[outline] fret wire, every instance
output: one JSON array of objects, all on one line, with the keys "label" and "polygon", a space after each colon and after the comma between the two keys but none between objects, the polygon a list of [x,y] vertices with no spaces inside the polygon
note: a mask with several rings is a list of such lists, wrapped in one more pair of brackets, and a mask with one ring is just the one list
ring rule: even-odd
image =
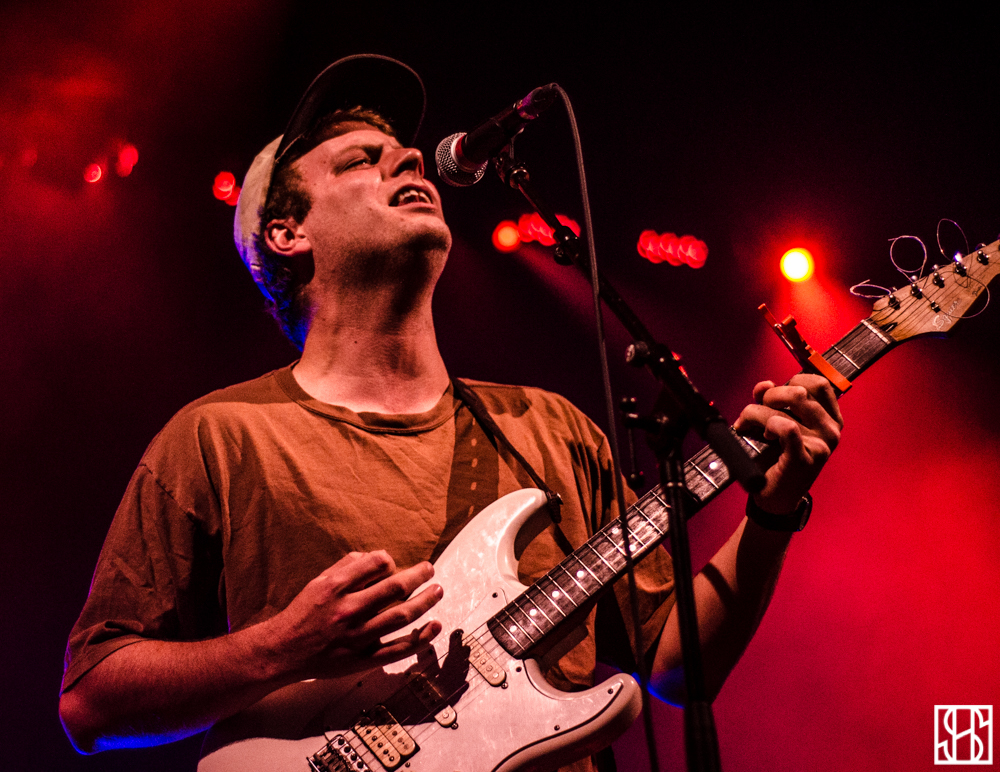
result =
[{"label": "fret wire", "polygon": [[[587,590],[575,577],[575,576],[564,567],[562,563],[556,568],[560,568],[581,590],[588,598],[590,594]],[[578,606],[580,604],[574,604]]]},{"label": "fret wire", "polygon": [[602,536],[607,542],[611,544],[613,548],[619,552],[624,558],[625,552],[623,547],[621,547],[612,539],[602,530],[595,534],[595,538],[598,536]]},{"label": "fret wire", "polygon": [[693,468],[706,480],[717,490],[719,490],[719,485],[707,474],[696,464],[692,464]]},{"label": "fret wire", "polygon": [[575,554],[568,557],[575,559],[578,564],[583,567],[584,570],[596,581],[601,585],[601,580],[590,570],[589,566],[578,557],[577,558]]},{"label": "fret wire", "polygon": [[[641,548],[645,546],[645,543],[641,537],[641,536],[636,528],[630,527],[629,530],[629,536],[630,542],[637,542],[639,547]],[[634,554],[635,550],[630,547],[630,551]]]},{"label": "fret wire", "polygon": [[[645,513],[640,511],[640,515],[647,520],[650,525],[660,534],[664,533]],[[661,498],[658,490],[654,490],[655,497],[657,500],[665,509],[669,511],[669,506]]]},{"label": "fret wire", "polygon": [[867,328],[875,335],[888,345],[892,345],[892,340],[887,336],[875,325],[868,319],[865,319],[860,323]]},{"label": "fret wire", "polygon": [[[544,635],[546,631],[545,631],[539,626],[530,612],[530,610],[525,610],[520,602],[523,597],[524,599],[524,593],[522,595],[515,597],[512,602],[538,631]],[[529,635],[529,637],[534,637],[533,635]]]},{"label": "fret wire", "polygon": [[831,347],[851,364],[854,368],[860,371],[860,368],[857,363],[852,360],[847,354],[842,351],[835,345]]},{"label": "fret wire", "polygon": [[[532,636],[522,627],[518,620],[514,618],[512,614],[505,609],[510,608],[510,604],[503,610],[503,612],[507,617],[523,634],[530,641],[532,640]],[[506,628],[509,633],[513,636],[515,633],[510,628]]]},{"label": "fret wire", "polygon": [[[540,608],[542,612],[552,623],[554,625],[558,624],[561,620],[567,618],[568,614],[561,609],[556,600],[552,598],[541,589],[539,589],[537,593],[539,599],[544,598],[559,615],[562,618],[554,620],[549,616],[547,612]],[[540,601],[535,603],[540,606]],[[559,591],[561,596],[563,592]]]},{"label": "fret wire", "polygon": [[560,584],[559,584],[554,575],[555,570],[560,569],[565,573],[569,573],[559,564],[550,571],[547,575],[556,586],[561,594],[561,597],[567,598],[577,609],[580,605],[575,601],[570,593]]},{"label": "fret wire", "polygon": [[588,547],[613,573],[615,573],[615,569],[590,543],[590,541],[587,541],[584,546]]},{"label": "fret wire", "polygon": [[[714,452],[710,446],[706,446],[705,448],[688,462],[685,467],[692,466],[700,469],[706,466],[711,472],[721,464],[721,460]],[[713,463],[717,465],[714,469],[712,466]]]},{"label": "fret wire", "polygon": [[[532,602],[536,609],[543,615],[550,625],[555,626],[558,620],[557,621],[553,621],[542,607],[540,603],[532,598]],[[539,589],[534,592],[541,597],[547,597]],[[534,585],[527,590],[526,595],[533,590],[535,590]],[[564,614],[562,618],[566,618]]]}]

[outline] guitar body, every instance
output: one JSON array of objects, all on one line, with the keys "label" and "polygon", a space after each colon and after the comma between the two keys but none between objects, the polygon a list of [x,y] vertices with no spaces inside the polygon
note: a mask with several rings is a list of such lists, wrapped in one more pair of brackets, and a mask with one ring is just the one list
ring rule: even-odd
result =
[{"label": "guitar body", "polygon": [[[525,489],[509,494],[485,509],[462,531],[436,561],[434,582],[444,587],[444,597],[425,617],[439,620],[444,628],[426,653],[347,678],[307,681],[280,689],[243,712],[216,724],[207,736],[197,772],[300,772],[336,770],[384,772],[398,767],[409,772],[479,772],[553,769],[606,746],[630,725],[641,709],[639,687],[629,675],[618,675],[588,690],[569,693],[552,688],[543,678],[537,661],[512,657],[495,640],[486,627],[487,620],[528,589],[518,581],[514,542],[519,531],[546,502],[540,490]],[[407,735],[402,741],[387,738],[397,731]],[[371,731],[386,737],[372,740]]]}]

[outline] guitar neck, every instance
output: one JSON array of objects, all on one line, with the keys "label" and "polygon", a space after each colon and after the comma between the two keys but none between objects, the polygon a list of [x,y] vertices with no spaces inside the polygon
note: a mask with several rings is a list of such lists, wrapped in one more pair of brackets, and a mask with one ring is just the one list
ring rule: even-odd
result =
[{"label": "guitar neck", "polygon": [[[569,617],[577,618],[591,607],[605,590],[625,573],[627,563],[620,521],[616,519],[602,529],[493,617],[487,624],[495,639],[513,656],[523,657],[537,647]],[[853,380],[897,343],[869,318],[861,322],[825,353],[825,359],[848,380]],[[658,486],[642,496],[628,511],[629,547],[635,562],[648,554],[667,537],[669,511]],[[731,478],[725,465],[710,447],[705,447],[685,464],[685,480],[688,493],[687,512],[689,517],[699,511],[731,483]],[[770,467],[778,455],[773,446],[747,438],[741,438],[750,454]]]}]

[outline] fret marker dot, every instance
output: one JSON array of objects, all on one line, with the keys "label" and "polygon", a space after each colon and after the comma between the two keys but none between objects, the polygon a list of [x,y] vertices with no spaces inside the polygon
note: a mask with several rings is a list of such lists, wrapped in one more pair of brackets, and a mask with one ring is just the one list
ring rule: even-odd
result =
[{"label": "fret marker dot", "polygon": [[517,632],[517,628],[516,625],[511,625],[513,626],[510,626],[509,630],[511,633],[515,633]]},{"label": "fret marker dot", "polygon": [[616,526],[612,528],[611,533],[616,534],[617,534],[620,532],[620,528]]},{"label": "fret marker dot", "polygon": [[552,598],[556,599],[560,597],[561,593],[558,591],[554,591],[552,594]]},{"label": "fret marker dot", "polygon": [[582,578],[586,575],[584,570],[578,570],[576,573],[576,577],[578,578]]},{"label": "fret marker dot", "polygon": [[709,465],[709,469],[713,471],[717,469],[719,466],[719,462],[717,461],[712,461]]},{"label": "fret marker dot", "polygon": [[532,616],[532,617],[537,615],[537,611],[536,609],[532,609],[529,611],[529,615]]}]

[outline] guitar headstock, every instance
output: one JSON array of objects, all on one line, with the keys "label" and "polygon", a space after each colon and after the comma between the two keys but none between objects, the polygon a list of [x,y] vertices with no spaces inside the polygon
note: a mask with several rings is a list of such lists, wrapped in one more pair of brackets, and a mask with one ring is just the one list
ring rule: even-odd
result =
[{"label": "guitar headstock", "polygon": [[875,303],[870,320],[897,342],[924,335],[945,335],[968,311],[1000,270],[1000,241],[995,241],[945,265],[880,299]]}]

